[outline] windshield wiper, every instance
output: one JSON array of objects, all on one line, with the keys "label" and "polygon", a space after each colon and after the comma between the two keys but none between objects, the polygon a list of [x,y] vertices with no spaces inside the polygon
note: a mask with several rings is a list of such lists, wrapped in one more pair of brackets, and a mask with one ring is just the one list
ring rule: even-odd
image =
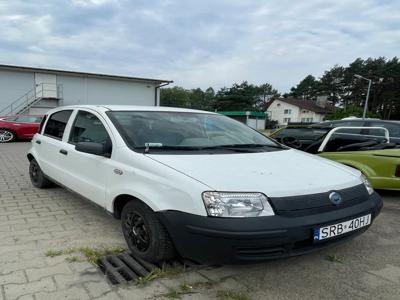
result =
[{"label": "windshield wiper", "polygon": [[145,143],[145,146],[138,146],[133,148],[138,149],[144,149],[144,153],[149,153],[151,149],[158,150],[172,150],[195,151],[199,150],[199,147],[189,146],[173,146],[163,145],[160,143]]},{"label": "windshield wiper", "polygon": [[219,150],[221,149],[226,150],[230,150],[236,152],[242,152],[247,153],[252,152],[251,148],[261,148],[266,147],[280,149],[287,149],[279,145],[257,144],[229,144],[225,145],[207,146],[175,146],[163,145],[160,143],[146,143],[145,146],[139,146],[134,149],[144,149],[144,153],[149,153],[151,149],[158,150],[167,150],[190,151],[214,150]]},{"label": "windshield wiper", "polygon": [[283,149],[285,148],[279,145],[259,144],[254,144],[256,143],[252,144],[231,144],[223,145],[209,146],[201,147],[201,149],[240,149],[259,148],[268,147],[272,148]]}]

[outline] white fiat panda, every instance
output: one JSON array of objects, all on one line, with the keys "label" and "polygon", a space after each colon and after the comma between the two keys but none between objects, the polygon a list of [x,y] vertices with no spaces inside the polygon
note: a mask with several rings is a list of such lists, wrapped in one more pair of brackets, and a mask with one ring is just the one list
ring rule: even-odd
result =
[{"label": "white fiat panda", "polygon": [[32,146],[28,153],[30,178],[34,186],[45,189],[53,182],[65,187],[93,202],[121,220],[123,233],[130,251],[139,258],[153,262],[168,260],[177,255],[203,263],[231,263],[257,261],[302,254],[351,238],[363,232],[370,226],[382,207],[382,200],[360,172],[340,164],[286,147],[239,122],[216,113],[178,108],[134,106],[67,106],[49,111],[32,141]]}]

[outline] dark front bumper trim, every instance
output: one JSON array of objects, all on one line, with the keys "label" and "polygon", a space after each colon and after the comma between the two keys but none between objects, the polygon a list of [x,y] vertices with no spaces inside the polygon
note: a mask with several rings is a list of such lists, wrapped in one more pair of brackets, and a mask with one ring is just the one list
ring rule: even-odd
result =
[{"label": "dark front bumper trim", "polygon": [[178,252],[181,256],[198,262],[218,264],[252,262],[298,255],[314,251],[343,241],[356,236],[367,230],[369,226],[325,241],[313,242],[313,229],[337,223],[368,214],[372,215],[371,224],[382,208],[382,201],[379,195],[375,193],[361,203],[354,205],[310,215],[304,215],[297,217],[291,217],[279,215],[249,218],[221,218],[200,216],[176,211],[162,211],[157,213],[159,218],[167,229],[173,241]]}]

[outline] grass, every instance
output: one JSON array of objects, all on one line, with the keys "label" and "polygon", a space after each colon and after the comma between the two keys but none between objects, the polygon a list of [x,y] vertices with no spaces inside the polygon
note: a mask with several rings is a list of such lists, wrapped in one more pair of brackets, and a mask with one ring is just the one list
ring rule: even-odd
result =
[{"label": "grass", "polygon": [[342,263],[344,262],[343,258],[339,257],[335,255],[327,255],[326,258],[328,261]]},{"label": "grass", "polygon": [[242,292],[238,292],[230,290],[221,290],[217,292],[217,296],[219,299],[223,299],[240,300],[251,300],[250,296],[248,296],[248,294]]},{"label": "grass", "polygon": [[79,248],[79,252],[85,257],[87,261],[93,264],[96,264],[100,258],[110,255],[115,254],[119,254],[126,251],[126,249],[120,247],[112,248],[104,248],[100,249],[96,248],[84,247],[83,248]]},{"label": "grass", "polygon": [[185,267],[180,266],[174,267],[169,266],[164,264],[161,268],[156,268],[149,272],[146,276],[140,277],[136,280],[136,284],[140,286],[146,285],[148,283],[155,280],[163,278],[167,278],[174,277],[181,274],[185,271]]},{"label": "grass", "polygon": [[121,247],[107,248],[100,248],[82,247],[80,248],[72,248],[61,250],[49,250],[44,253],[46,257],[54,257],[63,255],[78,254],[84,257],[75,256],[76,255],[65,258],[69,262],[82,262],[86,261],[93,264],[97,264],[98,260],[103,257],[114,254],[118,254],[122,253],[127,250]]},{"label": "grass", "polygon": [[85,260],[78,256],[69,256],[71,257],[66,257],[65,260],[70,263],[77,262],[84,262]]},{"label": "grass", "polygon": [[49,250],[47,251],[43,254],[47,257],[54,257],[59,256],[64,254],[62,250]]},{"label": "grass", "polygon": [[184,293],[181,292],[175,289],[171,288],[168,289],[170,290],[166,293],[163,293],[159,295],[161,297],[171,299],[180,299],[181,297]]}]

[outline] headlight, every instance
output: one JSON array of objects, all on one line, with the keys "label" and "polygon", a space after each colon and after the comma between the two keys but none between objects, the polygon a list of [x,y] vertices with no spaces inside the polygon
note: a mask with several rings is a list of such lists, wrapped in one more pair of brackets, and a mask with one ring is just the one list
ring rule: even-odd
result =
[{"label": "headlight", "polygon": [[216,217],[246,217],[269,216],[275,215],[270,205],[266,196],[261,193],[247,193],[225,192],[213,192],[204,192],[202,196],[208,215]]},{"label": "headlight", "polygon": [[374,190],[372,186],[366,177],[362,174],[361,176],[361,180],[362,180],[367,190],[369,195],[372,195],[374,192]]}]

